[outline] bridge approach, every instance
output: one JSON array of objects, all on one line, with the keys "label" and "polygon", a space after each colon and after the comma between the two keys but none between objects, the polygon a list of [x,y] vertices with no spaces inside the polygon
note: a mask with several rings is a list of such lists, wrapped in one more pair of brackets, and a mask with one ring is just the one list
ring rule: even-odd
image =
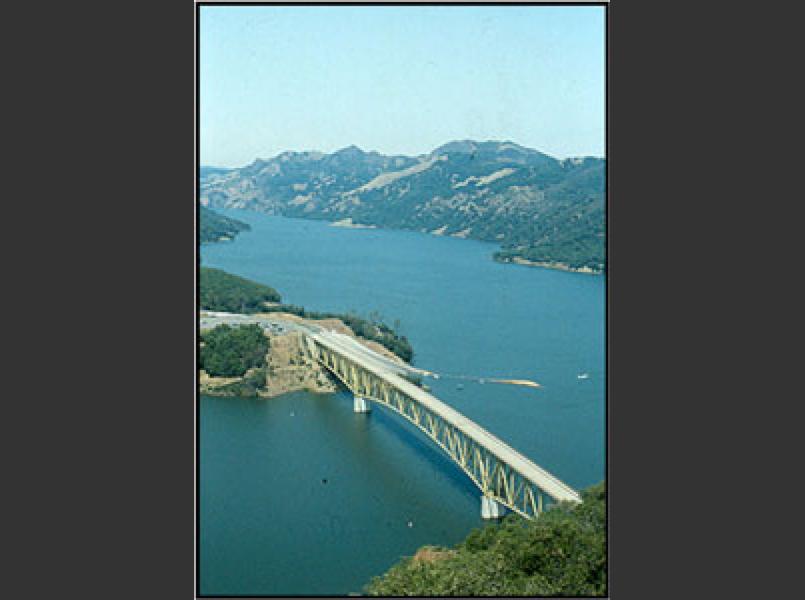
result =
[{"label": "bridge approach", "polygon": [[481,491],[481,516],[488,519],[501,517],[508,509],[530,519],[540,514],[548,502],[582,502],[581,496],[576,491],[480,426],[411,381],[431,373],[380,355],[351,337],[313,325],[278,318],[206,311],[202,311],[200,327],[203,331],[223,322],[234,326],[251,323],[280,334],[291,331],[303,334],[309,357],[323,365],[354,394],[354,412],[370,412],[372,401],[383,405],[405,418],[422,431],[453,460]]}]

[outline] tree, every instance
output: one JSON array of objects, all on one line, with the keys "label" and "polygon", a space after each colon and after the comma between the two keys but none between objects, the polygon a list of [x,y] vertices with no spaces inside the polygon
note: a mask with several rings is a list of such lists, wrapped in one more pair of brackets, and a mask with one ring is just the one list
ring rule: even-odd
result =
[{"label": "tree", "polygon": [[247,325],[234,328],[225,324],[218,326],[202,335],[203,346],[200,353],[200,359],[201,367],[212,376],[234,377],[244,375],[250,368],[265,366],[265,358],[269,348],[269,340],[258,325]]},{"label": "tree", "polygon": [[534,520],[526,520],[515,514],[510,514],[499,524],[491,524],[473,531],[452,551],[440,552],[441,558],[429,561],[406,558],[380,577],[374,578],[365,588],[369,595],[401,596],[405,595],[422,596],[605,596],[607,592],[606,569],[606,509],[605,486],[603,482],[582,492],[584,502],[576,506],[562,504],[552,507]]}]

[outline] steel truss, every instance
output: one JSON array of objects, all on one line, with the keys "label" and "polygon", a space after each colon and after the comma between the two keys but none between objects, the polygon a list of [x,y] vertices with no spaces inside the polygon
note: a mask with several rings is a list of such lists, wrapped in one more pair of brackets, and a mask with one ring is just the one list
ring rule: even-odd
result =
[{"label": "steel truss", "polygon": [[384,380],[328,347],[317,343],[307,346],[315,359],[332,373],[353,393],[380,403],[402,416],[422,431],[451,458],[484,494],[524,517],[531,520],[543,512],[544,504],[551,501],[550,497],[533,482],[523,476],[509,465],[463,432]]}]

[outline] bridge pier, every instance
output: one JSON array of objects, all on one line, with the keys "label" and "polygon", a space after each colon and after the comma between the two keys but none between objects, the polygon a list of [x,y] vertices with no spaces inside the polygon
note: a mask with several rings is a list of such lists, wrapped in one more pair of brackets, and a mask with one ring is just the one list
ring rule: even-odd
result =
[{"label": "bridge pier", "polygon": [[356,394],[353,394],[354,398],[354,402],[353,407],[355,413],[367,413],[371,412],[371,405],[369,401],[365,398]]},{"label": "bridge pier", "polygon": [[481,515],[482,519],[497,519],[503,517],[507,511],[506,507],[498,502],[494,499],[485,495],[481,496]]},{"label": "bridge pier", "polygon": [[499,519],[512,511],[528,519],[536,518],[542,511],[543,495],[554,501],[582,502],[581,496],[574,490],[445,403],[407,379],[406,375],[417,370],[395,364],[339,334],[318,327],[304,329],[311,357],[329,371],[353,396],[354,413],[371,413],[371,402],[381,403],[419,429],[444,451],[481,490],[481,516],[483,520]]}]

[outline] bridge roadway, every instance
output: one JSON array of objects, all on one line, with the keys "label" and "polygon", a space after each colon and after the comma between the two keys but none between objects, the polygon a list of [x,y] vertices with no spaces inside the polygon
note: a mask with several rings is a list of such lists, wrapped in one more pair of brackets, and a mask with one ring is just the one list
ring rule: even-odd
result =
[{"label": "bridge roadway", "polygon": [[524,478],[530,481],[556,501],[580,502],[581,498],[577,492],[512,448],[479,425],[429,393],[399,375],[405,370],[396,364],[394,369],[387,366],[390,362],[348,336],[338,333],[321,330],[309,333],[310,338],[317,343],[338,353],[345,358],[355,363],[417,402],[430,413],[434,414],[469,438],[476,444],[482,447]]},{"label": "bridge roadway", "polygon": [[321,328],[312,324],[306,324],[275,317],[262,315],[258,316],[234,313],[202,311],[200,318],[200,330],[206,330],[222,324],[233,326],[252,324],[257,324],[266,332],[280,335],[292,331],[300,332],[306,335],[317,333],[328,334],[350,346],[353,352],[360,354],[364,360],[372,361],[382,368],[387,369],[402,376],[409,374],[420,375],[432,375],[427,371],[416,368],[398,359],[394,360],[373,351],[351,337]]},{"label": "bridge roadway", "polygon": [[367,398],[384,405],[406,418],[426,434],[447,453],[482,491],[481,512],[483,518],[498,518],[509,508],[527,518],[535,518],[543,509],[542,493],[547,494],[553,501],[582,502],[578,492],[515,450],[479,425],[406,378],[430,373],[380,355],[349,336],[311,325],[271,318],[219,313],[202,313],[202,330],[224,321],[231,324],[259,323],[266,329],[278,327],[304,333],[311,356],[338,377],[355,394],[355,412],[369,412]]}]

